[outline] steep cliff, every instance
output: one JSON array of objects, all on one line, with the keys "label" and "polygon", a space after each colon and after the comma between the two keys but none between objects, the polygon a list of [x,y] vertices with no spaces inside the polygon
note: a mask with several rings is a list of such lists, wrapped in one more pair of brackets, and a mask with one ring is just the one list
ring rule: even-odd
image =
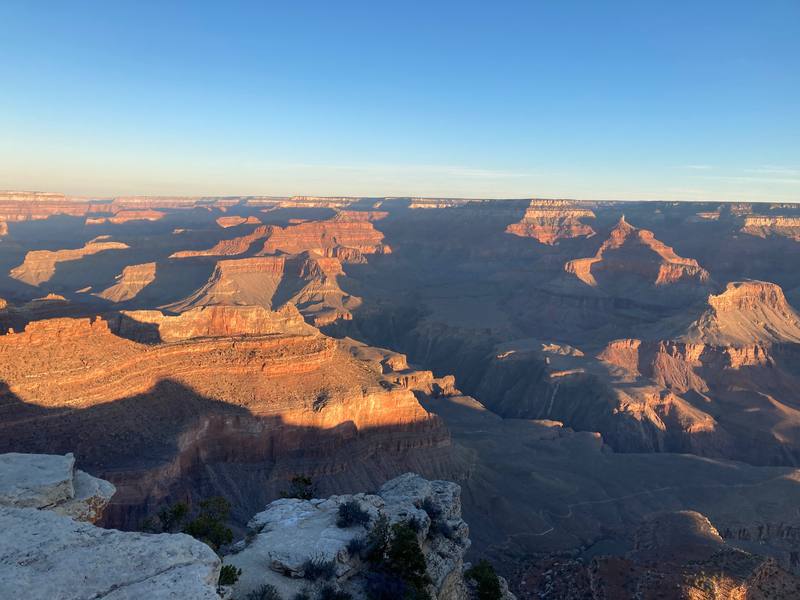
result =
[{"label": "steep cliff", "polygon": [[148,339],[146,344],[119,337],[103,319],[59,319],[29,323],[24,332],[0,336],[0,380],[6,383],[0,398],[4,416],[0,429],[1,450],[72,451],[88,469],[113,481],[120,489],[106,516],[108,524],[133,527],[152,507],[168,498],[220,494],[241,499],[236,517],[240,519],[275,496],[291,473],[306,472],[331,488],[368,486],[408,468],[423,470],[448,462],[449,436],[438,417],[423,410],[411,389],[392,383],[395,374],[386,371],[380,359],[353,356],[348,347],[301,324],[288,308],[275,318],[261,309],[227,307],[197,310],[174,318],[133,312],[111,325],[121,333],[164,336],[169,342]]},{"label": "steep cliff", "polygon": [[120,274],[116,276],[116,283],[96,295],[104,299],[117,303],[128,301],[136,297],[141,291],[155,280],[157,267],[155,262],[126,266]]}]

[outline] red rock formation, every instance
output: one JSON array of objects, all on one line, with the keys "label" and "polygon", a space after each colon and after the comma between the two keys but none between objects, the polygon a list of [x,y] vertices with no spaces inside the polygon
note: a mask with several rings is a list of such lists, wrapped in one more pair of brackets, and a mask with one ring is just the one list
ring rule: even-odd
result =
[{"label": "red rock formation", "polygon": [[121,274],[116,277],[117,283],[116,283],[103,291],[96,294],[97,296],[112,302],[123,302],[134,298],[146,287],[155,280],[156,274],[156,262],[125,266]]},{"label": "red rock formation", "polygon": [[253,258],[224,260],[218,261],[212,274],[206,284],[189,297],[166,307],[171,310],[180,312],[199,306],[222,305],[259,305],[271,309],[275,293],[284,275],[285,261],[284,257],[255,257]]},{"label": "red rock formation", "polygon": [[[123,311],[113,320],[112,329],[124,337],[146,342],[173,342],[196,338],[229,337],[244,335],[268,335],[281,334],[304,335],[316,335],[318,331],[306,323],[302,316],[293,304],[287,304],[275,313],[260,306],[199,306],[176,316],[167,316],[160,312],[151,310]],[[147,327],[154,324],[155,328]]]},{"label": "red rock formation", "polygon": [[[175,342],[145,345],[115,335],[103,319],[62,319],[32,323],[22,333],[0,336],[0,379],[8,386],[0,399],[4,418],[0,424],[0,449],[60,451],[61,447],[71,446],[83,467],[111,478],[120,490],[108,512],[110,525],[137,525],[143,514],[169,496],[217,492],[236,498],[245,520],[265,498],[275,497],[290,473],[304,472],[321,480],[364,483],[407,470],[416,451],[431,457],[450,440],[439,419],[422,408],[411,391],[394,386],[382,373],[381,365],[368,366],[335,340],[318,334],[261,333],[282,322],[301,327],[287,310],[277,323],[259,309],[213,308],[173,317],[128,313],[128,318],[157,324],[160,332]],[[256,329],[259,335],[240,335]],[[203,473],[216,472],[210,481]]]},{"label": "red rock formation", "polygon": [[10,277],[35,286],[50,280],[56,272],[57,263],[79,260],[85,256],[91,255],[110,250],[118,250],[130,248],[126,243],[106,241],[109,236],[102,236],[86,243],[83,247],[75,249],[67,249],[54,251],[44,250],[31,251],[27,253],[22,264],[10,270]]},{"label": "red rock formation", "polygon": [[609,237],[601,246],[594,257],[577,259],[567,262],[564,269],[591,287],[598,287],[597,274],[603,274],[611,276],[615,273],[634,274],[644,279],[649,283],[656,286],[665,286],[680,282],[698,283],[703,284],[710,280],[708,272],[699,265],[696,260],[680,257],[672,249],[655,238],[653,232],[638,229],[627,223],[623,217],[611,232]]},{"label": "red rock formation", "polygon": [[251,224],[260,225],[261,221],[255,216],[244,217],[240,216],[225,216],[217,218],[216,223],[223,228],[228,228],[238,226],[244,224]]},{"label": "red rock formation", "polygon": [[510,225],[506,228],[506,232],[522,237],[531,237],[543,244],[552,245],[556,244],[559,240],[580,237],[591,237],[596,233],[589,224],[584,223],[581,219],[594,219],[595,215],[591,210],[579,207],[574,203],[565,201],[541,200],[533,200],[521,221]]},{"label": "red rock formation", "polygon": [[330,256],[335,254],[337,248],[345,248],[357,250],[360,254],[387,254],[391,252],[389,246],[383,243],[383,234],[374,227],[372,222],[364,220],[342,220],[348,218],[349,211],[332,220],[308,222],[288,226],[284,228],[274,227],[269,233],[260,254],[273,254],[279,251],[290,254],[297,254],[307,251]]},{"label": "red rock formation", "polygon": [[196,251],[190,250],[173,253],[169,258],[182,258],[204,256],[233,256],[242,254],[246,252],[254,242],[268,236],[274,227],[271,226],[258,226],[254,231],[249,234],[226,240],[222,240],[210,249]]},{"label": "red rock formation", "polygon": [[776,236],[785,237],[796,241],[800,241],[800,217],[748,215],[744,217],[744,222],[740,230],[746,234],[762,238],[766,238],[770,236]]},{"label": "red rock formation", "polygon": [[684,339],[713,345],[734,346],[747,346],[785,342],[800,343],[800,316],[788,303],[779,285],[761,281],[730,282],[723,293],[709,296],[708,300],[709,308],[692,324],[684,335]]},{"label": "red rock formation", "polygon": [[119,210],[109,217],[89,217],[86,221],[87,225],[111,223],[114,224],[121,224],[133,221],[158,221],[164,217],[166,213],[150,209],[143,209],[139,210]]}]

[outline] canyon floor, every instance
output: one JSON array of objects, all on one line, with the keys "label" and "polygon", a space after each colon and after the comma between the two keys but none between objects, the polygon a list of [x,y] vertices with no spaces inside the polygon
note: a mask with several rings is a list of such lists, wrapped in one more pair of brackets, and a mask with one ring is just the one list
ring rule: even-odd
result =
[{"label": "canyon floor", "polygon": [[[707,550],[699,560],[726,590],[743,589],[756,598],[771,568],[800,575],[800,294],[800,205],[405,198],[69,198],[56,194],[0,194],[0,452],[74,453],[80,469],[113,482],[118,490],[103,524],[130,530],[165,503],[223,495],[233,503],[233,517],[240,527],[300,474],[311,476],[322,495],[377,490],[386,480],[408,471],[461,484],[464,517],[471,527],[471,558],[491,558],[520,597],[570,598],[601,588],[613,596],[614,585],[643,586],[656,548],[698,544]],[[706,593],[697,573],[673,557],[661,575],[686,593]],[[555,587],[545,574],[555,572],[570,585]],[[672,529],[686,534],[664,542]]]}]

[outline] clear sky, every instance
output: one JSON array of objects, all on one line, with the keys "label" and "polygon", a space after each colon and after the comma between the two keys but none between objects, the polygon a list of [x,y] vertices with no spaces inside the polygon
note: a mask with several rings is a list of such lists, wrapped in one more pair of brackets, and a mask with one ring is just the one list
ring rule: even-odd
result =
[{"label": "clear sky", "polygon": [[800,0],[584,1],[424,1],[225,2],[1,0],[0,15],[0,189],[32,189],[91,195],[145,194],[398,195],[800,201]]}]

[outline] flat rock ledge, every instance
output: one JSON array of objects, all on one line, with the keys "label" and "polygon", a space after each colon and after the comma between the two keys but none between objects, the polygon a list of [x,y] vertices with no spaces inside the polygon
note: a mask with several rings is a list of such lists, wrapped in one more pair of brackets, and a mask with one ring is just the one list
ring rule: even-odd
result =
[{"label": "flat rock ledge", "polygon": [[54,455],[10,453],[0,455],[0,506],[7,507],[45,509],[83,521],[96,522],[102,515],[103,511],[116,491],[115,487],[111,483],[75,469],[75,459],[71,453],[64,455]]}]

